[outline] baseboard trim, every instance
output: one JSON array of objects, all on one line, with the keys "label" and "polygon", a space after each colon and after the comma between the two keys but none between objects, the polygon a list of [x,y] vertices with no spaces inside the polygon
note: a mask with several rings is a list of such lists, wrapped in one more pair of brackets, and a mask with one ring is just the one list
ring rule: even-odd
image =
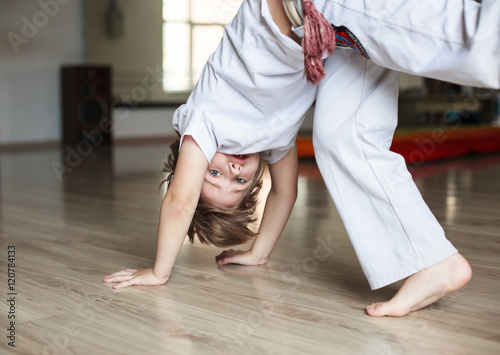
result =
[{"label": "baseboard trim", "polygon": [[164,144],[169,145],[178,137],[171,135],[160,135],[162,136],[139,137],[131,137],[113,138],[113,145],[121,146],[126,145],[136,145],[159,144]]},{"label": "baseboard trim", "polygon": [[34,142],[12,143],[8,143],[0,144],[0,152],[16,152],[23,151],[42,150],[55,149],[60,147],[61,145],[60,141],[44,141],[40,142]]},{"label": "baseboard trim", "polygon": [[[39,150],[44,150],[57,149],[64,146],[60,141],[44,141],[42,142],[34,142],[10,143],[0,144],[0,152],[17,152]],[[163,136],[140,137],[134,137],[116,138],[112,140],[112,145],[120,146],[133,145],[162,144],[169,145],[178,137],[171,135],[161,135]]]}]

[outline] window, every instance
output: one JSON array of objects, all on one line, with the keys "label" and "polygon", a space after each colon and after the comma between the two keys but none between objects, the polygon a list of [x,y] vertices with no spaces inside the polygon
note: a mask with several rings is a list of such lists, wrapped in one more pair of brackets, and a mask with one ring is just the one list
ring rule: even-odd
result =
[{"label": "window", "polygon": [[163,88],[166,93],[185,92],[190,91],[194,86],[200,75],[203,67],[211,53],[216,49],[222,37],[224,26],[232,20],[243,0],[163,0]]}]

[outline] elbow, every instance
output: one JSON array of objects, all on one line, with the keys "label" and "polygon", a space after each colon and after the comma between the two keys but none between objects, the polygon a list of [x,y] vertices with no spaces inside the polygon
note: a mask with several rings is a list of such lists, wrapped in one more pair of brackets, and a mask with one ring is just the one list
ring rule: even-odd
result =
[{"label": "elbow", "polygon": [[298,194],[298,189],[297,185],[293,185],[295,186],[289,186],[288,188],[284,189],[280,188],[280,189],[275,188],[275,189],[271,188],[270,194],[272,194],[276,197],[283,201],[285,200],[288,201],[293,204],[296,202]]},{"label": "elbow", "polygon": [[194,200],[177,198],[174,196],[170,196],[167,194],[164,199],[161,208],[162,212],[175,219],[191,217],[194,213],[197,206],[197,200],[195,203]]}]

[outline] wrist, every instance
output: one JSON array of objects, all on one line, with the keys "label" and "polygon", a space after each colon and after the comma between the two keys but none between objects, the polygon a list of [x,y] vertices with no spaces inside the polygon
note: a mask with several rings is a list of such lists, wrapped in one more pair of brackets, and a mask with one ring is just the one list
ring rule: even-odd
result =
[{"label": "wrist", "polygon": [[159,280],[161,280],[165,282],[167,282],[169,278],[171,273],[170,272],[166,273],[167,272],[161,272],[156,266],[153,266],[152,271],[153,276]]},{"label": "wrist", "polygon": [[254,246],[252,246],[252,248],[250,250],[252,257],[258,265],[259,264],[265,264],[268,262],[270,254],[269,252],[265,252],[264,250],[259,250],[259,248]]}]

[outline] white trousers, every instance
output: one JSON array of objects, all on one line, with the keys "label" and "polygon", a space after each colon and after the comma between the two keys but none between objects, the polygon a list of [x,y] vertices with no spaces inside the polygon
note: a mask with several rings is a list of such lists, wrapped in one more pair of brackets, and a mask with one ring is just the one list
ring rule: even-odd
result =
[{"label": "white trousers", "polygon": [[338,210],[371,288],[376,289],[402,279],[451,256],[457,251],[445,237],[443,230],[421,196],[408,171],[404,160],[400,155],[389,151],[397,121],[397,112],[399,81],[399,73],[379,66],[350,49],[337,48],[333,55],[325,60],[326,77],[321,81],[316,102],[313,130],[313,138],[316,160],[324,180]]},{"label": "white trousers", "polygon": [[402,279],[451,256],[457,251],[446,238],[443,230],[422,198],[407,169],[403,158],[389,150],[397,122],[397,110],[400,72],[430,77],[459,84],[500,89],[500,0],[483,0],[481,5],[472,0],[407,0],[403,1],[371,0],[314,0],[315,5],[334,26],[346,26],[353,42],[371,58],[366,59],[353,50],[338,48],[325,62],[326,78],[321,82],[316,102],[313,135],[315,155],[320,170],[345,226],[371,288],[376,289]]},{"label": "white trousers", "polygon": [[372,61],[381,66],[402,72],[438,79],[464,85],[476,86],[496,89],[500,89],[500,0],[482,0],[481,4],[471,0],[314,0],[315,5],[334,26],[346,26],[359,41]]}]

